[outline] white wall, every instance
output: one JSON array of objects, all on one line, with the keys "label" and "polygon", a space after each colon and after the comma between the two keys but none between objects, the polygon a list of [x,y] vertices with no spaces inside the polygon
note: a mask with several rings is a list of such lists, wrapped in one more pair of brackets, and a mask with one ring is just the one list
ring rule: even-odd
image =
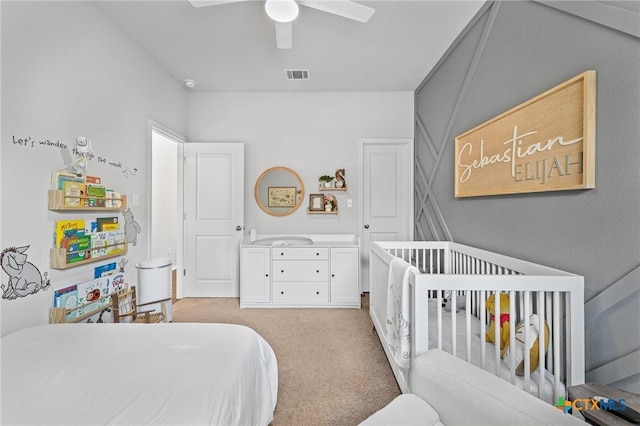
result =
[{"label": "white wall", "polygon": [[[189,135],[192,142],[221,141],[240,141],[245,143],[245,232],[254,227],[260,233],[359,233],[359,140],[365,138],[413,138],[413,92],[373,92],[237,93],[189,93]],[[288,166],[300,174],[305,186],[305,199],[302,206],[292,216],[272,217],[260,210],[255,201],[253,191],[256,180],[263,171],[274,166]],[[346,169],[345,179],[348,187],[346,193],[336,192],[340,209],[339,215],[309,215],[306,210],[310,193],[318,193],[318,177],[325,174],[333,175],[338,168]],[[347,208],[347,199],[353,199],[353,208]]]},{"label": "white wall", "polygon": [[176,266],[178,249],[178,209],[182,210],[182,205],[178,205],[179,198],[178,193],[178,142],[154,130],[152,137],[152,201],[150,254],[151,259],[171,258],[174,266]]},{"label": "white wall", "polygon": [[[2,335],[30,325],[47,323],[53,290],[93,278],[93,267],[108,262],[100,262],[63,271],[49,269],[49,250],[51,246],[53,221],[74,216],[47,211],[47,194],[51,172],[63,168],[65,164],[59,148],[38,144],[45,140],[72,145],[80,135],[91,138],[96,157],[89,162],[89,173],[103,177],[106,185],[129,195],[130,207],[141,229],[136,246],[130,245],[126,270],[131,284],[137,283],[135,264],[147,256],[149,204],[147,193],[149,179],[148,126],[149,119],[186,135],[187,94],[179,82],[172,78],[89,2],[2,2],[2,177],[1,248],[29,246],[27,260],[38,268],[41,274],[48,273],[52,286],[47,290],[13,300],[1,299]],[[10,281],[7,273],[0,272],[3,287]],[[31,138],[27,145],[15,144],[14,140]],[[140,198],[137,206],[131,203],[134,193]],[[98,155],[108,161],[99,163]]]}]

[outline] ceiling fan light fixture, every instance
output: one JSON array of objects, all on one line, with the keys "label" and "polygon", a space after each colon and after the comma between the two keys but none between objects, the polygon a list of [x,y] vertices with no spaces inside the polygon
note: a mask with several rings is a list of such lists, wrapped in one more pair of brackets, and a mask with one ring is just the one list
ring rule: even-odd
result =
[{"label": "ceiling fan light fixture", "polygon": [[299,13],[299,8],[297,4],[294,0],[266,0],[265,5],[265,10],[268,16],[273,20],[277,22],[286,23],[291,22],[296,19]]}]

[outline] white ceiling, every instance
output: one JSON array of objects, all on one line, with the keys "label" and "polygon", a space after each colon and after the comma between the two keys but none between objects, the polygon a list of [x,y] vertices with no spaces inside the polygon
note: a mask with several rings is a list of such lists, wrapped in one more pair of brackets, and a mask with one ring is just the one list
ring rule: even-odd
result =
[{"label": "white ceiling", "polygon": [[[377,10],[368,23],[361,23],[302,6],[299,17],[293,22],[293,49],[278,50],[275,43],[275,25],[265,14],[263,0],[196,8],[187,1],[143,1],[96,1],[96,5],[177,80],[193,79],[197,82],[196,91],[414,91],[484,3],[480,0],[464,1],[398,0],[358,1]],[[285,69],[309,69],[311,79],[306,81],[285,80]]]}]

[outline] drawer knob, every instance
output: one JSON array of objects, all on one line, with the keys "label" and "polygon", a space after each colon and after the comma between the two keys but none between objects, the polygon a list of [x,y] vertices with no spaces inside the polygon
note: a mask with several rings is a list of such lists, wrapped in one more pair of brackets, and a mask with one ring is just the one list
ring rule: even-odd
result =
[{"label": "drawer knob", "polygon": [[319,270],[316,270],[317,273],[319,273]]},{"label": "drawer knob", "polygon": [[317,291],[316,294],[319,295],[319,291]]},{"label": "drawer knob", "polygon": [[284,291],[281,291],[281,295],[285,294],[284,293]]},{"label": "drawer knob", "polygon": [[281,270],[281,273],[284,273],[284,270]]},{"label": "drawer knob", "polygon": [[335,274],[330,275],[333,277],[335,277]]},{"label": "drawer knob", "polygon": [[268,277],[269,275],[270,274],[265,274],[265,277]]},{"label": "drawer knob", "polygon": [[317,256],[319,256],[319,253],[316,253]]},{"label": "drawer knob", "polygon": [[281,256],[285,255],[283,254],[285,253],[281,252]]}]

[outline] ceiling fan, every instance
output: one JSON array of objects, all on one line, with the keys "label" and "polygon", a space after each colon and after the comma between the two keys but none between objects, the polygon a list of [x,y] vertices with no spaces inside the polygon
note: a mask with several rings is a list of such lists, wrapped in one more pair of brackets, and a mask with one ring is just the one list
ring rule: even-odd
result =
[{"label": "ceiling fan", "polygon": [[[354,2],[350,0],[265,0],[265,11],[270,18],[275,21],[276,33],[276,41],[278,49],[291,49],[292,45],[292,23],[298,15],[300,5],[312,8],[360,22],[365,23],[369,20],[375,11],[375,9]],[[252,0],[188,0],[195,7],[203,7],[231,3],[243,2]]]}]

